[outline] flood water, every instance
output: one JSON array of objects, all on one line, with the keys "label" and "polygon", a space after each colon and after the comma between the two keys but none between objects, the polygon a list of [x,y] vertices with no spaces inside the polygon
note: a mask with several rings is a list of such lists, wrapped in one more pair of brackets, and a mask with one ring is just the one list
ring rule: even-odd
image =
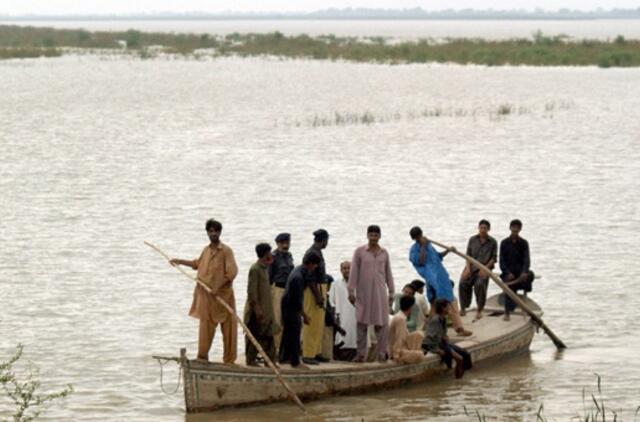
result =
[{"label": "flood water", "polygon": [[640,19],[598,19],[594,20],[85,20],[56,20],[0,21],[0,24],[40,26],[59,28],[81,28],[93,31],[123,31],[134,29],[150,32],[212,33],[224,35],[234,33],[266,33],[279,31],[287,35],[307,34],[313,36],[332,34],[339,36],[362,37],[388,37],[398,40],[413,40],[423,38],[480,38],[496,40],[514,38],[530,38],[534,32],[541,31],[547,35],[568,35],[573,38],[582,39],[614,39],[618,34],[630,39],[640,39]]},{"label": "flood water", "polygon": [[[177,257],[194,259],[207,242],[203,222],[213,216],[224,223],[223,238],[234,250],[240,269],[235,285],[238,308],[244,306],[247,272],[254,259],[253,245],[290,230],[297,263],[316,229],[324,226],[332,235],[325,255],[328,271],[337,276],[339,263],[364,241],[366,225],[376,223],[382,226],[382,242],[390,251],[397,289],[416,277],[407,259],[410,226],[420,224],[429,237],[463,248],[481,218],[490,219],[494,238],[506,237],[509,219],[523,219],[523,235],[531,243],[532,269],[542,276],[531,296],[545,310],[545,321],[570,348],[560,354],[542,333],[534,338],[530,354],[473,370],[461,380],[447,379],[420,386],[309,403],[310,414],[318,420],[467,420],[463,406],[501,420],[533,420],[541,402],[547,415],[563,421],[582,412],[582,389],[592,393],[600,373],[607,405],[629,421],[640,402],[640,367],[636,358],[640,343],[640,298],[635,292],[640,271],[636,237],[640,229],[640,69],[553,68],[416,65],[395,66],[272,59],[158,60],[66,56],[59,59],[0,61],[0,362],[10,355],[17,343],[25,344],[25,357],[40,368],[43,384],[54,389],[71,382],[76,392],[45,413],[48,420],[185,420],[182,392],[170,397],[160,391],[158,366],[151,354],[176,355],[182,346],[193,356],[197,340],[197,322],[187,316],[193,285],[142,243],[151,240]],[[196,421],[302,418],[295,406],[288,403],[187,418]],[[335,125],[335,116],[368,112],[380,123]],[[454,279],[462,269],[463,261],[451,255],[444,261]],[[173,388],[178,370],[169,364],[164,383]],[[213,359],[221,357],[220,338],[214,340]],[[0,400],[0,416],[11,410],[8,402]],[[496,112],[505,103],[510,113]]]}]

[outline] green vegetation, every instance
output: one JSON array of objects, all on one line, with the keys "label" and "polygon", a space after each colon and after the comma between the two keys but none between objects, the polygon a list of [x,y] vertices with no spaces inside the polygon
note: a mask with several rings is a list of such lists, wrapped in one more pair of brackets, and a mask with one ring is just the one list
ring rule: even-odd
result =
[{"label": "green vegetation", "polygon": [[223,36],[205,34],[149,33],[132,30],[121,32],[90,32],[83,30],[73,30],[12,26],[0,26],[0,58],[17,57],[31,57],[35,55],[56,55],[66,51],[78,52],[72,48],[91,49],[112,49],[146,58],[162,53],[200,56],[201,54],[250,56],[271,55],[281,57],[338,60],[392,64],[438,62],[443,63],[476,64],[492,66],[507,65],[522,65],[545,66],[571,65],[575,66],[596,65],[604,68],[640,66],[640,40],[627,40],[621,35],[610,41],[588,40],[573,40],[565,36],[546,36],[540,32],[535,33],[531,39],[516,39],[497,41],[474,39],[448,39],[440,41],[425,39],[416,41],[390,42],[382,37],[355,38],[330,35],[315,37],[305,35],[287,36],[279,32],[264,34],[241,34],[235,33]]},{"label": "green vegetation", "polygon": [[554,118],[556,113],[560,113],[573,107],[573,102],[559,100],[546,102],[542,106],[518,105],[511,103],[487,104],[470,108],[446,106],[439,106],[427,107],[401,112],[381,113],[368,110],[360,111],[341,111],[335,110],[325,114],[315,114],[305,117],[290,118],[286,117],[276,122],[276,125],[299,127],[310,127],[314,128],[327,127],[350,126],[382,124],[403,121],[410,121],[437,118],[487,118],[491,120],[506,120],[513,117],[529,115],[534,115],[544,118]]},{"label": "green vegetation", "polygon": [[[596,374],[597,380],[597,393],[593,393],[587,394],[585,389],[582,390],[582,401],[583,407],[582,412],[577,412],[575,416],[571,418],[572,421],[589,422],[622,422],[621,412],[617,412],[609,406],[605,406],[605,402],[603,396],[600,375]],[[471,419],[480,422],[485,422],[489,420],[494,420],[495,418],[488,417],[478,411],[469,411],[465,405],[464,409],[465,415]],[[544,414],[544,407],[541,403],[537,412],[531,420],[538,422],[556,421],[555,417],[550,419]],[[633,415],[634,422],[640,414],[640,406],[638,406]]]},{"label": "green vegetation", "polygon": [[6,48],[0,47],[0,59],[19,58],[27,58],[50,57],[57,57],[62,54],[60,50],[53,48],[36,48],[30,47],[10,48]]},{"label": "green vegetation", "polygon": [[[40,394],[36,391],[42,386],[38,378],[38,374],[37,370],[29,369],[23,381],[19,380],[13,367],[16,362],[21,358],[23,350],[23,345],[18,345],[14,354],[6,363],[0,363],[0,385],[6,396],[0,396],[0,405],[3,399],[9,402],[15,407],[10,419],[14,422],[25,422],[32,421],[39,417],[49,403],[61,398],[68,396],[74,390],[70,384],[61,391],[47,394]],[[4,414],[0,414],[1,420],[5,422]]]}]

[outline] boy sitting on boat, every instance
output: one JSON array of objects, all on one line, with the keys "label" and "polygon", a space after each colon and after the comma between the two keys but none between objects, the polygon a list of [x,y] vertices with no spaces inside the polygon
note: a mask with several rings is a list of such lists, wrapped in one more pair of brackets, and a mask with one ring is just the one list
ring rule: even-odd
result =
[{"label": "boy sitting on boat", "polygon": [[456,360],[455,377],[460,379],[466,370],[472,369],[471,355],[465,350],[449,342],[447,334],[447,329],[446,316],[449,311],[450,302],[445,299],[437,299],[435,302],[435,315],[431,317],[427,324],[424,340],[422,344],[423,349],[427,352],[431,352],[441,356],[443,362],[450,368],[452,367],[452,361]]},{"label": "boy sitting on boat", "polygon": [[420,331],[416,331],[409,333],[407,326],[407,320],[415,306],[415,298],[411,295],[405,295],[399,298],[399,306],[400,310],[391,320],[389,330],[389,350],[390,358],[396,362],[409,364],[421,362],[424,358],[424,353],[420,347],[425,334]]}]

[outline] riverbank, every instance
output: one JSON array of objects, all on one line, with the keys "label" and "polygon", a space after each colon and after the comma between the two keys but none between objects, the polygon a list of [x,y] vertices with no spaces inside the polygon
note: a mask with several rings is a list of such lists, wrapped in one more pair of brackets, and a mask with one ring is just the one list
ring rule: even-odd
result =
[{"label": "riverbank", "polygon": [[231,34],[224,36],[205,34],[145,32],[134,30],[116,32],[76,30],[0,25],[0,59],[36,57],[53,57],[72,52],[76,54],[83,51],[113,50],[143,58],[153,58],[160,54],[175,54],[187,56],[211,55],[216,56],[251,56],[270,55],[284,57],[378,63],[384,64],[425,63],[430,62],[485,65],[490,66],[513,65],[548,66],[568,66],[633,67],[640,66],[640,40],[628,40],[621,36],[611,40],[577,40],[564,36],[546,36],[540,32],[536,33],[529,39],[515,39],[496,41],[463,38],[438,40],[430,39],[396,42],[391,39],[380,37],[338,37],[331,35],[312,37],[305,35],[287,36],[279,32],[263,34]]}]

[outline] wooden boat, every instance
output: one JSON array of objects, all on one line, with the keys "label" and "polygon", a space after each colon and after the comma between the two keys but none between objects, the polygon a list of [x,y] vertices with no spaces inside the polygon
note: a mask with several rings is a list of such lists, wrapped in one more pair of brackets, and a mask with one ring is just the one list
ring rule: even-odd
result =
[{"label": "wooden boat", "polygon": [[[392,388],[411,383],[423,382],[445,376],[453,376],[437,355],[428,354],[423,362],[418,364],[378,363],[364,363],[334,362],[313,366],[309,370],[293,369],[287,365],[281,365],[282,376],[302,400],[310,400],[328,396],[360,393],[385,388]],[[211,411],[221,408],[264,404],[272,402],[290,400],[288,394],[278,382],[272,371],[268,368],[228,365],[197,360],[191,360],[186,357],[186,350],[182,348],[180,358],[170,358],[178,361],[183,372],[186,409],[188,413]],[[473,335],[465,338],[456,337],[454,330],[449,330],[450,340],[470,351],[474,364],[492,360],[508,358],[528,350],[534,334],[535,326],[530,316],[517,310],[508,322],[502,319],[503,307],[499,304],[497,295],[488,299],[483,318],[473,323],[474,311],[470,311],[464,319],[465,326],[473,330]],[[537,304],[528,298],[522,298],[538,315],[543,314]],[[467,376],[473,376],[471,371]]]}]

